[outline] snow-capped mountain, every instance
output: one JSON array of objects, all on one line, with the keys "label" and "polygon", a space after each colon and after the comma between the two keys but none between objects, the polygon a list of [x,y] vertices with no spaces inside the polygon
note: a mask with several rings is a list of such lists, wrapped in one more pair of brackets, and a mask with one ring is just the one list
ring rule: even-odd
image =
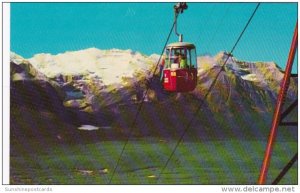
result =
[{"label": "snow-capped mountain", "polygon": [[49,106],[53,107],[52,111],[58,111],[60,107],[61,106],[66,95],[61,89],[58,83],[51,80],[45,75],[38,70],[27,60],[16,54],[11,51],[10,60],[10,71],[11,83],[10,87],[11,93],[11,106],[25,104],[30,106],[33,108],[46,108],[49,110]]},{"label": "snow-capped mountain", "polygon": [[[197,58],[200,65],[198,72],[199,79],[197,87],[193,93],[201,98],[207,91],[212,82],[219,72],[220,72],[217,82],[207,100],[209,105],[214,109],[225,109],[232,105],[244,106],[242,104],[249,103],[251,108],[264,112],[270,112],[273,110],[280,87],[280,84],[283,77],[283,71],[273,62],[248,62],[239,60],[232,56],[228,56],[227,52],[221,52],[214,57],[208,56],[204,56]],[[293,79],[291,78],[289,90],[287,93],[287,98],[292,100],[297,98],[297,79]],[[221,68],[224,64],[224,69]]]},{"label": "snow-capped mountain", "polygon": [[[90,112],[98,111],[101,107],[110,105],[122,101],[122,99],[128,99],[133,96],[135,91],[139,89],[142,80],[150,76],[158,57],[156,54],[149,57],[138,52],[135,52],[131,50],[121,50],[117,49],[107,50],[101,50],[93,48],[83,50],[63,53],[55,55],[45,54],[37,54],[28,60],[34,67],[62,86],[62,89],[66,92],[67,98],[64,103],[66,107],[74,107],[82,109],[83,111]],[[117,97],[111,97],[112,93],[121,96]],[[123,89],[125,88],[132,88],[130,89]]]},{"label": "snow-capped mountain", "polygon": [[59,75],[74,75],[72,76],[81,75],[86,75],[92,77],[97,77],[102,80],[104,84],[109,85],[109,84],[118,83],[122,81],[122,77],[132,77],[135,71],[142,71],[146,72],[147,70],[151,69],[155,61],[155,57],[149,57],[141,54],[141,53],[130,50],[121,50],[117,49],[107,50],[101,50],[94,48],[90,48],[83,50],[77,51],[67,52],[60,54],[55,55],[47,54],[37,54],[33,57],[28,60],[33,66],[43,73],[52,78]]},{"label": "snow-capped mountain", "polygon": [[25,80],[33,79],[40,80],[47,80],[47,77],[33,66],[29,61],[20,56],[13,52],[12,51],[10,55],[11,71],[11,79],[12,81]]},{"label": "snow-capped mountain", "polygon": [[[38,54],[28,60],[11,52],[11,102],[18,110],[20,106],[27,106],[31,109],[42,107],[44,111],[51,111],[60,121],[77,125],[111,126],[119,132],[123,133],[129,130],[138,105],[142,99],[146,101],[141,112],[141,116],[136,123],[141,135],[162,135],[169,137],[181,133],[190,116],[197,116],[191,134],[204,139],[214,136],[221,139],[226,135],[246,137],[256,135],[261,136],[267,134],[267,129],[272,119],[272,115],[283,74],[274,62],[245,62],[233,57],[227,58],[228,56],[225,52],[221,52],[215,56],[198,56],[198,83],[196,88],[193,92],[185,93],[167,93],[162,90],[158,71],[152,76],[153,71],[158,60],[159,55],[146,56],[130,50],[99,50],[94,48],[55,55],[45,54]],[[297,79],[291,79],[286,99],[286,104],[293,102],[297,97]],[[217,81],[207,98],[204,97],[217,74],[219,74]],[[204,102],[200,111],[197,115],[192,114],[202,102]],[[59,128],[55,128],[54,132],[60,133],[64,131]],[[48,115],[39,114],[43,119],[48,120]],[[229,130],[227,134],[221,132],[225,128]],[[298,116],[293,113],[291,120]],[[33,116],[33,120],[41,118]],[[14,131],[20,132],[22,127]],[[12,115],[14,121],[18,119]],[[13,121],[13,126],[18,127]],[[222,67],[226,59],[226,65]],[[262,132],[259,128],[265,128]],[[292,136],[298,136],[294,132]],[[161,131],[167,131],[162,134]]]},{"label": "snow-capped mountain", "polygon": [[231,72],[235,75],[246,81],[251,82],[262,88],[274,90],[273,89],[279,85],[273,85],[279,83],[283,77],[283,71],[273,62],[248,62],[239,60],[233,56],[229,56],[226,52],[221,52],[214,57],[208,56],[199,57],[200,68],[202,71],[210,69],[213,67],[220,66],[224,65],[226,71]]},{"label": "snow-capped mountain", "polygon": [[[59,84],[61,88],[66,94],[64,105],[68,107],[75,107],[87,112],[94,112],[104,107],[120,103],[126,103],[142,99],[146,89],[150,87],[145,98],[147,100],[167,100],[171,98],[163,94],[158,79],[158,70],[152,78],[152,73],[159,56],[155,55],[147,56],[140,53],[129,50],[121,50],[117,49],[107,50],[101,50],[93,48],[83,50],[63,53],[55,55],[47,54],[37,54],[33,57],[27,60],[13,53],[11,55],[11,60],[20,64],[24,63],[31,67],[26,70],[40,79],[50,79]],[[219,75],[217,83],[206,100],[213,110],[223,109],[230,104],[242,104],[248,101],[254,109],[258,108],[262,111],[270,111],[274,105],[279,88],[283,73],[274,62],[247,62],[239,60],[232,56],[228,56],[227,52],[221,52],[215,56],[204,56],[198,57],[198,85],[194,91],[190,93],[186,93],[176,97],[176,100],[191,95],[195,95],[198,99],[202,99],[218,72],[222,70]],[[297,81],[291,80],[288,98],[297,98]],[[154,80],[151,86],[148,84],[150,79]],[[13,79],[18,76],[14,74]],[[223,70],[221,69],[224,64]]]}]

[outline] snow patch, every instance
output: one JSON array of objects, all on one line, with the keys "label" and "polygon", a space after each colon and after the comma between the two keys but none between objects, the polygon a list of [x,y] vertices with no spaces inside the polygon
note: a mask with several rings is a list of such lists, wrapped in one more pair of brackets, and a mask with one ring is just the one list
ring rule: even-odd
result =
[{"label": "snow patch", "polygon": [[82,126],[78,127],[79,130],[83,130],[90,131],[95,130],[99,130],[99,127],[91,125],[80,125]]},{"label": "snow patch", "polygon": [[256,74],[248,74],[240,77],[244,80],[250,81],[257,82],[261,81],[257,78]]}]

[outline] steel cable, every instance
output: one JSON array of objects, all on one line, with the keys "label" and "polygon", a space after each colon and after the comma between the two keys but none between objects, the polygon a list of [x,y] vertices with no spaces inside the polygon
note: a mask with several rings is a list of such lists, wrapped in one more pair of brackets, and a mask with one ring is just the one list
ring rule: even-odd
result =
[{"label": "steel cable", "polygon": [[230,52],[227,56],[227,58],[221,67],[220,71],[217,74],[214,80],[210,86],[208,90],[200,104],[196,110],[192,118],[188,123],[186,127],[181,135],[174,148],[163,167],[157,178],[157,183],[161,177],[161,176],[166,168],[172,157],[176,151],[183,138],[192,124],[197,114],[198,114],[202,107],[205,101],[212,89],[215,85],[219,76],[224,69],[224,67],[226,64],[228,60],[232,55],[231,55],[244,33],[251,21],[255,14],[257,10],[260,5],[260,3],[258,3],[255,9],[250,17],[247,22],[245,26],[239,36],[237,40],[232,48]]},{"label": "steel cable", "polygon": [[[128,136],[122,148],[121,152],[119,156],[115,167],[112,173],[112,175],[110,179],[108,184],[111,184],[112,181],[116,171],[119,165],[124,152],[131,136],[137,120],[138,116],[139,115],[143,105],[145,98],[146,97],[150,87],[148,86],[145,93],[144,92],[142,100],[141,102],[136,113],[130,128]],[[174,22],[173,23],[170,31],[167,37],[167,39],[165,43],[161,53],[158,61],[153,71],[152,76],[148,83],[150,84],[151,83],[156,72],[159,64],[160,62],[166,46],[167,46],[169,40],[175,25],[177,20],[178,14],[175,14]]]}]

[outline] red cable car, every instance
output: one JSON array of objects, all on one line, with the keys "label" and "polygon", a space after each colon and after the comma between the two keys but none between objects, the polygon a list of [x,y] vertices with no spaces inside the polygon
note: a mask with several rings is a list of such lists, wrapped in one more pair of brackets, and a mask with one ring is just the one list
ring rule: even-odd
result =
[{"label": "red cable car", "polygon": [[163,86],[166,91],[175,92],[187,92],[192,91],[195,89],[197,82],[197,61],[195,45],[191,43],[185,42],[176,42],[170,44],[166,46],[165,53],[165,61],[163,73]]}]

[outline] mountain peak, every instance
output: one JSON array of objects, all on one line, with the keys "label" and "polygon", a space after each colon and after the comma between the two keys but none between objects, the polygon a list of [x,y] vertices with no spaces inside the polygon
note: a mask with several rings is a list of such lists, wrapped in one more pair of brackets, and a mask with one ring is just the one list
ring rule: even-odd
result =
[{"label": "mountain peak", "polygon": [[10,52],[10,61],[16,63],[14,64],[18,64],[18,65],[25,61],[25,59],[21,56],[17,54],[14,52]]},{"label": "mountain peak", "polygon": [[92,73],[96,75],[102,79],[105,84],[111,84],[122,81],[122,77],[132,77],[135,71],[146,71],[152,68],[153,64],[157,61],[155,58],[146,56],[138,52],[133,51],[129,49],[127,50],[114,49],[108,50],[101,50],[95,47],[76,51],[70,51],[63,53],[55,55],[49,54],[37,54],[28,60],[31,64],[49,77],[54,77],[61,74],[64,75],[78,75],[84,73]]}]

